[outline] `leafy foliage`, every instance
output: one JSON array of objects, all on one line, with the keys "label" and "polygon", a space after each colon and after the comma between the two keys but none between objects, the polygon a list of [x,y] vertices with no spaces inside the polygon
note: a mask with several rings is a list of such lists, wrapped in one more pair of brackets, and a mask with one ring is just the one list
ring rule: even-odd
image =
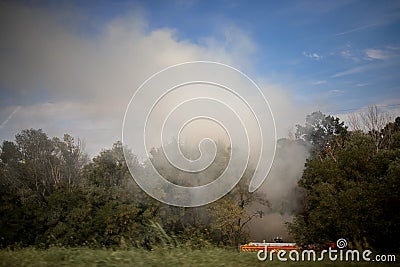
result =
[{"label": "leafy foliage", "polygon": [[[314,243],[324,243],[342,238],[349,240],[356,244],[361,244],[384,250],[388,250],[400,247],[399,237],[400,213],[398,208],[400,204],[400,173],[399,169],[400,149],[398,138],[400,131],[399,125],[400,117],[393,123],[388,123],[380,135],[382,140],[380,150],[376,149],[374,136],[370,133],[365,133],[358,131],[349,133],[345,136],[333,135],[323,148],[319,145],[319,155],[315,155],[308,160],[299,185],[306,190],[304,210],[296,216],[293,223],[289,223],[289,229],[298,241],[305,244]],[[310,136],[319,136],[316,132]]]},{"label": "leafy foliage", "polygon": [[[212,245],[236,246],[249,238],[249,223],[263,215],[263,207],[270,207],[265,195],[248,192],[248,183],[254,170],[247,169],[242,179],[230,193],[217,201],[203,207],[191,208],[176,207],[163,204],[146,195],[132,179],[125,160],[122,143],[117,141],[110,149],[103,151],[90,162],[86,156],[79,141],[68,135],[61,138],[50,138],[41,130],[29,129],[17,134],[15,142],[4,141],[0,147],[0,247],[34,246],[48,248],[56,244],[70,247],[85,246],[93,248],[116,247],[124,248],[139,247],[150,251],[157,247],[181,247],[200,248]],[[298,126],[296,141],[281,140],[278,147],[288,148],[294,145],[310,147],[311,153],[299,183],[300,189],[293,191],[298,205],[292,205],[297,214],[288,228],[297,241],[304,244],[329,242],[343,237],[353,243],[385,250],[400,246],[400,215],[399,211],[400,179],[400,117],[381,128],[378,143],[375,132],[348,131],[345,125],[336,118],[316,112],[307,117],[306,126]],[[194,185],[202,184],[219,175],[229,159],[229,149],[218,143],[218,152],[214,167],[204,174],[193,174]],[[164,158],[161,150],[153,149],[151,161],[161,166],[160,172],[175,183],[190,186],[184,175],[163,165]],[[150,161],[139,163],[132,152],[127,152],[126,156],[134,163],[134,171],[146,175]],[[195,155],[196,151],[187,150],[188,155]]]},{"label": "leafy foliage", "polygon": [[325,116],[322,112],[318,111],[306,116],[306,122],[305,126],[297,125],[295,136],[298,139],[305,141],[312,148],[312,152],[315,154],[321,153],[326,146],[335,136],[339,136],[344,137],[347,133],[347,128],[344,124],[344,122],[340,122],[339,118],[335,118],[332,116]]},{"label": "leafy foliage", "polygon": [[[218,201],[212,206],[220,211],[212,213],[207,207],[191,208],[175,207],[163,204],[146,195],[133,180],[126,164],[125,156],[135,164],[135,171],[145,174],[149,163],[140,164],[132,153],[128,152],[124,155],[122,143],[117,141],[111,149],[103,151],[90,162],[82,150],[81,143],[67,134],[63,139],[55,138],[51,139],[41,130],[29,129],[16,135],[16,142],[4,141],[1,147],[0,160],[1,203],[0,212],[0,247],[34,245],[40,247],[49,247],[55,244],[73,247],[77,246],[102,247],[141,247],[150,250],[157,246],[172,242],[185,244],[190,247],[204,247],[212,243],[223,244],[237,244],[245,234],[244,223],[239,223],[240,229],[235,228],[234,234],[223,228],[215,230],[216,222],[221,222],[227,215],[232,221],[249,220],[244,209],[253,201],[251,195],[247,193],[246,204],[237,205],[238,201],[244,197],[242,189],[230,194],[229,199],[238,210],[237,214],[228,214],[231,210],[225,210],[225,200]],[[215,169],[222,169],[226,164],[228,150],[219,144],[219,156],[215,163]],[[178,183],[184,181],[185,176],[175,171],[171,171],[167,168],[161,168],[162,172]],[[207,175],[194,177],[195,182],[205,182],[213,174],[218,176],[218,171],[208,169]],[[152,151],[152,161],[163,160],[162,151],[156,149]]]}]

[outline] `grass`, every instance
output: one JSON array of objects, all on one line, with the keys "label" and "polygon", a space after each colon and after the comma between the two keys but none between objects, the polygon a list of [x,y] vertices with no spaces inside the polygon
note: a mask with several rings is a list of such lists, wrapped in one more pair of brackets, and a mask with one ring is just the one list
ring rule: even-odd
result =
[{"label": "grass", "polygon": [[218,248],[210,248],[197,250],[181,249],[177,248],[173,249],[157,249],[153,251],[146,251],[141,249],[121,250],[115,250],[80,248],[67,248],[54,247],[44,250],[32,248],[27,248],[16,250],[0,250],[0,266],[83,266],[87,267],[92,266],[116,266],[120,267],[127,266],[177,266],[181,267],[188,266],[269,266],[277,267],[298,266],[379,266],[400,266],[400,262],[392,263],[370,263],[364,262],[360,263],[332,262],[327,261],[323,262],[287,262],[271,261],[262,262],[257,259],[256,253],[240,253],[234,250]]}]

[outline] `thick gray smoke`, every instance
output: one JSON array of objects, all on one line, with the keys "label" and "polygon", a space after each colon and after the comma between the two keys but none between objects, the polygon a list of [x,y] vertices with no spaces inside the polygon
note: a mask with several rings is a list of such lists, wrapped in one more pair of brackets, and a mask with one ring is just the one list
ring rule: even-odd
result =
[{"label": "thick gray smoke", "polygon": [[255,207],[263,210],[265,213],[262,217],[254,220],[249,224],[250,235],[252,239],[256,241],[269,240],[277,236],[281,237],[285,240],[290,241],[291,239],[285,227],[285,222],[291,221],[295,212],[300,208],[301,202],[301,197],[302,193],[297,184],[302,175],[305,162],[309,154],[308,150],[304,145],[299,142],[287,139],[278,140],[276,156],[269,175],[257,192],[265,194],[266,197],[270,204],[270,207]]},{"label": "thick gray smoke", "polygon": [[[270,104],[275,120],[278,137],[286,136],[289,128],[302,120],[311,110],[306,105],[299,107],[289,89],[282,88],[261,77],[260,73],[252,70],[257,48],[250,36],[237,27],[229,27],[229,31],[222,29],[222,36],[219,40],[211,36],[207,39],[211,41],[200,44],[176,38],[173,28],[151,29],[146,27],[148,22],[140,11],[113,19],[97,26],[93,34],[87,36],[79,33],[85,28],[85,21],[80,14],[70,10],[51,10],[12,2],[3,4],[0,13],[0,29],[6,37],[0,44],[1,55],[0,70],[0,79],[3,84],[3,97],[0,101],[0,139],[13,139],[14,134],[24,129],[41,128],[51,136],[62,136],[65,132],[84,140],[89,154],[93,156],[116,140],[120,140],[123,115],[130,98],[136,89],[151,75],[168,66],[179,63],[196,60],[209,60],[230,64],[243,70],[257,83]],[[289,145],[288,151],[278,152],[273,169],[260,191],[265,192],[271,204],[271,212],[286,214],[290,214],[289,210],[293,209],[292,192],[300,175],[306,152],[295,145]],[[182,135],[187,135],[194,139],[196,149],[199,140],[210,133],[214,133],[213,139],[220,139],[225,142],[223,130],[217,127],[210,131],[210,122],[194,122],[192,130],[183,128]],[[258,240],[264,237],[268,227],[267,221],[272,222],[264,217],[255,224],[261,226],[251,232]],[[182,92],[178,95],[171,95],[159,109],[160,115],[168,105],[188,95]],[[246,91],[240,95],[251,100],[258,97],[250,91]],[[257,134],[253,127],[248,127],[249,136]],[[240,105],[233,105],[236,112],[243,110]],[[211,105],[202,105],[201,108],[212,110]],[[229,122],[234,132],[238,125]],[[256,148],[258,143],[252,139],[251,144]],[[198,92],[199,88],[193,85],[192,90]],[[139,143],[141,137],[134,135]],[[224,96],[223,101],[229,101],[228,97]],[[231,86],[242,88],[235,83]],[[244,121],[249,122],[244,115]],[[206,88],[201,90],[205,94]]]},{"label": "thick gray smoke", "polygon": [[[277,236],[281,237],[286,241],[292,241],[285,226],[285,223],[292,220],[295,213],[302,208],[302,191],[298,186],[298,182],[302,175],[306,159],[309,155],[308,148],[301,142],[284,138],[278,140],[276,153],[274,162],[270,172],[263,184],[255,193],[260,195],[267,200],[269,204],[265,206],[255,202],[249,208],[248,213],[252,214],[262,210],[263,214],[261,218],[254,218],[248,225],[251,240],[255,241],[270,240]],[[163,155],[162,151],[157,150],[158,152],[154,154],[152,160],[165,178],[175,183],[185,186],[196,186],[207,183],[219,176],[224,169],[229,158],[223,142],[218,142],[218,146],[216,159],[210,168],[200,173],[189,174],[175,169],[168,162]],[[189,157],[196,155],[196,148],[189,145],[197,142],[189,142],[183,147],[185,155]]]}]

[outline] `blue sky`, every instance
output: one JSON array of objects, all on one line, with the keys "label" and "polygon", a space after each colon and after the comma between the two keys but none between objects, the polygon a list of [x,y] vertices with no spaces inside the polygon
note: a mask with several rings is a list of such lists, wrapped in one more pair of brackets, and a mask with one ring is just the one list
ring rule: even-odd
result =
[{"label": "blue sky", "polygon": [[[222,38],[223,30],[234,27],[246,33],[252,39],[257,50],[253,53],[252,61],[257,74],[268,78],[277,84],[289,85],[298,98],[305,98],[323,92],[336,92],[353,100],[363,94],[363,98],[350,106],[338,103],[340,109],[356,108],[399,97],[399,79],[397,73],[400,66],[400,1],[224,1],[155,1],[93,1],[59,4],[42,2],[37,5],[56,11],[65,8],[84,14],[84,34],[89,34],[101,25],[117,17],[139,11],[147,23],[147,31],[166,28],[175,30],[174,39],[202,45],[208,37]],[[341,102],[344,98],[333,95],[334,100]]]},{"label": "blue sky", "polygon": [[100,5],[105,16],[118,15],[124,8],[136,5],[143,9],[149,29],[166,28],[175,29],[176,39],[202,44],[207,37],[222,35],[221,29],[236,27],[250,36],[257,48],[252,57],[255,72],[275,83],[290,87],[293,93],[300,99],[326,94],[336,103],[334,110],[344,110],[360,108],[368,104],[375,104],[399,97],[400,37],[400,1],[229,1],[145,1],[140,3],[122,2],[107,12],[105,5]]},{"label": "blue sky", "polygon": [[194,1],[187,4],[153,1],[143,5],[149,20],[149,28],[169,27],[176,29],[178,38],[201,43],[207,36],[221,34],[220,27],[238,27],[249,35],[257,47],[252,58],[258,75],[265,76],[273,82],[288,87],[300,100],[326,95],[336,104],[332,110],[353,109],[399,97],[400,93],[399,83],[400,51],[400,1],[227,1]]},{"label": "blue sky", "polygon": [[[0,3],[2,44],[0,50],[2,61],[0,65],[0,139],[10,139],[20,130],[26,128],[42,128],[50,134],[59,135],[67,131],[88,141],[88,150],[94,153],[101,147],[106,147],[119,138],[120,115],[133,88],[142,82],[150,75],[167,66],[191,60],[211,60],[229,64],[242,70],[262,86],[273,87],[280,106],[294,105],[293,110],[288,109],[281,120],[287,120],[289,124],[298,123],[309,112],[320,108],[324,113],[340,114],[359,111],[371,104],[375,104],[400,116],[400,1],[178,1],[78,1],[72,2],[32,1]],[[111,99],[117,103],[111,108],[105,103]],[[283,125],[283,134],[290,125]],[[135,75],[129,75],[129,70],[135,70]],[[71,108],[80,110],[76,115]],[[281,100],[288,98],[288,103]],[[99,133],[91,137],[93,132]]]}]

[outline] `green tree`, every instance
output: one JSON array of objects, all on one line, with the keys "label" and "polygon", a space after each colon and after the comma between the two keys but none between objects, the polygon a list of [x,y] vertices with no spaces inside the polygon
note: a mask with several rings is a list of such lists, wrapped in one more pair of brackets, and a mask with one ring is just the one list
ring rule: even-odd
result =
[{"label": "green tree", "polygon": [[[319,158],[312,158],[307,161],[305,170],[299,184],[306,192],[304,210],[295,217],[293,223],[289,224],[289,229],[299,243],[322,243],[336,240],[340,238],[345,238],[355,244],[361,244],[388,251],[394,247],[399,247],[399,238],[392,238],[399,235],[400,215],[399,208],[400,172],[398,172],[400,153],[400,147],[393,142],[384,149],[376,150],[376,139],[369,134],[358,131],[349,133],[348,138],[340,140],[341,146],[336,146],[331,149],[329,157]],[[391,136],[397,136],[398,130],[395,126]],[[388,138],[387,131],[383,131],[383,139]],[[336,136],[330,141],[334,142],[341,136]],[[385,129],[392,127],[389,123]]]},{"label": "green tree", "polygon": [[74,187],[77,187],[81,180],[81,174],[83,167],[89,162],[87,154],[83,150],[83,146],[80,140],[76,140],[71,136],[67,134],[64,134],[63,141],[56,137],[52,140],[54,144],[55,148],[53,153],[58,160],[57,165],[51,165],[52,169],[57,181],[70,190]]},{"label": "green tree", "polygon": [[344,125],[344,122],[340,122],[339,118],[336,118],[332,116],[325,116],[322,112],[318,111],[306,116],[306,121],[305,126],[300,125],[296,125],[296,131],[295,135],[296,139],[300,139],[306,142],[312,149],[312,156],[316,156],[323,152],[327,145],[332,141],[333,137],[338,136],[344,137],[347,133],[347,126]]},{"label": "green tree", "polygon": [[210,226],[217,238],[216,240],[226,245],[236,246],[248,240],[249,234],[249,230],[247,227],[252,220],[262,217],[265,206],[269,206],[266,196],[261,193],[255,192],[250,193],[248,190],[252,170],[247,170],[237,185],[224,197],[208,205],[207,209],[212,217],[212,221]]},{"label": "green tree", "polygon": [[[84,182],[82,185],[88,194],[88,202],[92,204],[94,211],[91,221],[92,233],[89,240],[94,240],[103,246],[128,245],[151,247],[158,239],[151,230],[150,221],[155,220],[160,208],[160,203],[154,200],[142,191],[133,180],[127,166],[122,143],[117,141],[111,149],[104,150],[89,163],[84,167],[83,176]],[[132,153],[126,150],[126,155],[136,166],[134,171],[144,173],[143,168]]]},{"label": "green tree", "polygon": [[80,144],[75,142],[71,136],[65,135],[63,142],[57,138],[51,139],[41,130],[30,129],[22,131],[16,135],[15,142],[7,141],[2,142],[0,155],[1,211],[0,227],[2,230],[0,234],[2,246],[20,242],[25,245],[35,244],[39,240],[43,240],[42,236],[46,231],[50,219],[45,216],[49,206],[48,200],[52,194],[63,188],[77,188],[80,178],[82,167],[85,163],[86,157],[81,148]]}]

